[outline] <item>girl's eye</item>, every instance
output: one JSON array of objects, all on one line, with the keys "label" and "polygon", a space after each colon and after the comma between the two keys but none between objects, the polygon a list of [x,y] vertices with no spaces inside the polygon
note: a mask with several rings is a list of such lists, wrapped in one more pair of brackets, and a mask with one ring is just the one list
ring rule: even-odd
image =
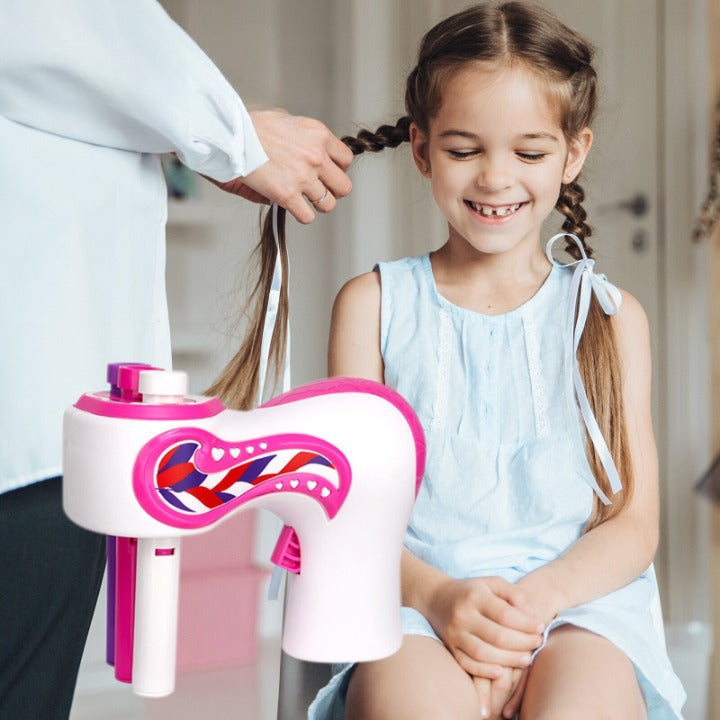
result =
[{"label": "girl's eye", "polygon": [[526,161],[532,162],[536,162],[541,160],[545,158],[548,153],[533,153],[517,152],[518,157]]},{"label": "girl's eye", "polygon": [[465,151],[459,150],[448,150],[449,155],[453,158],[458,159],[467,159],[476,155],[481,151],[477,150],[469,150]]}]

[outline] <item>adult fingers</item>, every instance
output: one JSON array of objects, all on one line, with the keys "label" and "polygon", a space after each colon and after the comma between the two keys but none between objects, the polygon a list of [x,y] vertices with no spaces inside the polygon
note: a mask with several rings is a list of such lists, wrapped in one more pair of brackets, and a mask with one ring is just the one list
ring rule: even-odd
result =
[{"label": "adult fingers", "polygon": [[329,137],[326,143],[326,149],[329,156],[333,163],[343,170],[347,170],[353,161],[354,156],[352,150],[343,142],[328,130]]},{"label": "adult fingers", "polygon": [[327,213],[333,210],[336,205],[336,201],[335,197],[328,187],[320,183],[312,185],[321,189],[316,191],[314,190],[305,195],[308,200],[317,212]]},{"label": "adult fingers", "polygon": [[[318,178],[329,191],[337,198],[345,197],[349,194],[352,188],[352,183],[345,171],[345,167],[341,165],[328,153],[318,170]],[[344,143],[339,143],[344,147]],[[332,136],[333,139],[337,139]]]}]

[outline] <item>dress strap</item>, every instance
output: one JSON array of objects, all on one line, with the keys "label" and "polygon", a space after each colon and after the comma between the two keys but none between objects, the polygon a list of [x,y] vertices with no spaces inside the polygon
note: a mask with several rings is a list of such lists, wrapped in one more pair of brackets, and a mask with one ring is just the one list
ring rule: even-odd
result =
[{"label": "dress strap", "polygon": [[[567,337],[572,340],[572,377],[575,394],[585,426],[608,478],[612,492],[616,493],[623,488],[617,468],[591,408],[581,376],[577,356],[577,352],[586,322],[593,292],[603,310],[608,315],[615,315],[619,310],[622,298],[619,289],[607,280],[606,275],[593,272],[595,261],[587,256],[584,245],[576,235],[569,233],[561,233],[551,237],[546,246],[546,254],[551,264],[563,267],[575,266],[570,289],[570,299],[566,321],[566,329]],[[552,245],[561,237],[572,238],[580,250],[581,259],[566,264],[558,262],[552,255]],[[597,481],[594,477],[590,483],[602,502],[607,505],[611,502],[598,485]]]}]

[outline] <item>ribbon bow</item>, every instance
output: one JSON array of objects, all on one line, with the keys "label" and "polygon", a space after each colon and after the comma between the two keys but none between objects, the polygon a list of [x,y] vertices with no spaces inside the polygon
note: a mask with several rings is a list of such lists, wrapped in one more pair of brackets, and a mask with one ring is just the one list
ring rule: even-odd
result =
[{"label": "ribbon bow", "polygon": [[[577,356],[577,351],[586,323],[592,294],[594,294],[606,315],[614,315],[619,311],[622,299],[619,289],[607,280],[605,274],[596,274],[593,269],[596,261],[587,257],[583,243],[576,235],[569,233],[561,233],[552,237],[547,243],[546,254],[550,262],[561,267],[575,266],[570,289],[570,301],[566,320],[567,328],[567,337],[572,338],[572,377],[575,394],[585,426],[608,478],[612,490],[615,494],[623,488],[617,468],[591,408],[581,376]],[[552,254],[552,245],[561,237],[571,237],[578,247],[582,256],[579,260],[565,264],[556,261]],[[611,502],[601,489],[593,476],[590,483],[600,500],[607,505]]]}]

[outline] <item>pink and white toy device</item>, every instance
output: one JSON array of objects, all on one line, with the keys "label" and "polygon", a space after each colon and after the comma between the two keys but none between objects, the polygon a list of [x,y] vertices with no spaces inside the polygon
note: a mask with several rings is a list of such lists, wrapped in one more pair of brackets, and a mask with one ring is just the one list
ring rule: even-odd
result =
[{"label": "pink and white toy device", "polygon": [[165,696],[174,690],[180,537],[207,531],[233,513],[257,506],[273,512],[285,523],[272,559],[289,573],[282,648],[290,655],[310,661],[362,661],[388,656],[400,647],[400,560],[404,534],[424,466],[425,444],[422,428],[409,405],[395,392],[378,383],[356,379],[330,379],[292,390],[249,412],[226,410],[217,399],[187,396],[187,375],[130,363],[117,363],[107,369],[111,391],[84,394],[64,415],[64,510],[78,525],[108,535],[109,654],[119,680],[131,681],[137,695]]}]

